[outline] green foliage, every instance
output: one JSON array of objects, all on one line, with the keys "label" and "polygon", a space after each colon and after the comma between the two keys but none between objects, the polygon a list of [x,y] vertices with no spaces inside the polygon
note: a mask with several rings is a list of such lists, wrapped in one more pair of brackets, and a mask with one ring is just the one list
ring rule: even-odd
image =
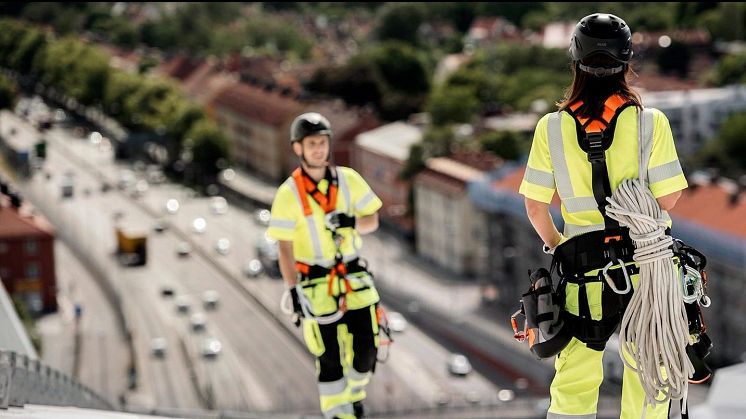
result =
[{"label": "green foliage", "polygon": [[441,125],[453,123],[468,123],[480,109],[480,103],[475,90],[474,86],[464,85],[457,85],[447,89],[443,88],[439,88],[434,91],[429,100],[426,109],[431,116],[434,123]]},{"label": "green foliage", "polygon": [[193,162],[199,169],[201,174],[209,176],[213,176],[218,173],[217,161],[228,157],[228,141],[216,125],[210,120],[202,119],[193,124],[191,128],[186,135],[185,146],[192,150]]},{"label": "green foliage", "polygon": [[109,72],[108,57],[97,48],[88,45],[73,37],[67,37],[49,44],[40,54],[34,64],[41,75],[43,84],[59,86],[63,92],[83,103],[89,105],[98,103],[105,88]]},{"label": "green foliage", "polygon": [[15,105],[17,98],[17,93],[15,85],[11,80],[0,74],[0,109],[12,109]]},{"label": "green foliage", "polygon": [[377,39],[383,41],[399,41],[413,45],[418,45],[420,42],[418,34],[419,29],[425,18],[426,12],[422,3],[386,3],[379,11],[375,29]]},{"label": "green foliage", "polygon": [[741,53],[739,54],[733,54],[724,56],[715,66],[710,75],[710,79],[712,83],[718,86],[740,83],[746,83],[746,53]]},{"label": "green foliage", "polygon": [[725,176],[737,177],[746,172],[746,141],[744,141],[744,132],[746,132],[746,112],[742,112],[731,115],[722,125],[716,138],[707,144],[699,155],[697,159],[701,165],[719,168]]},{"label": "green foliage", "polygon": [[425,57],[407,44],[390,42],[374,46],[350,59],[348,63],[340,67],[324,68],[317,71],[305,88],[312,91],[340,96],[348,103],[357,105],[372,104],[384,119],[391,120],[405,118],[409,115],[422,109],[430,88],[429,71]]},{"label": "green foliage", "polygon": [[479,136],[478,139],[483,151],[488,151],[506,160],[516,160],[524,153],[530,144],[526,136],[520,133],[511,131],[489,131]]}]

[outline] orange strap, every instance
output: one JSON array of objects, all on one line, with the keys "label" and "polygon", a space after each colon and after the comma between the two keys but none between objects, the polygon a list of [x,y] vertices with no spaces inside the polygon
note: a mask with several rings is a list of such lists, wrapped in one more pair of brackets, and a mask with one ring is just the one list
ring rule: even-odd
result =
[{"label": "orange strap", "polygon": [[297,168],[292,175],[300,196],[305,217],[312,214],[312,210],[306,197],[310,194],[326,214],[336,209],[337,193],[338,188],[335,182],[331,182],[329,186],[327,196],[319,191],[315,182],[303,173],[301,169]]},{"label": "orange strap", "polygon": [[[588,122],[590,118],[585,118],[575,115],[576,117],[587,133],[598,132],[603,132],[612,120],[618,109],[629,102],[619,95],[616,94],[611,96],[605,101],[603,113],[601,119],[594,119]],[[574,112],[584,103],[580,100],[570,105],[570,109]]]}]

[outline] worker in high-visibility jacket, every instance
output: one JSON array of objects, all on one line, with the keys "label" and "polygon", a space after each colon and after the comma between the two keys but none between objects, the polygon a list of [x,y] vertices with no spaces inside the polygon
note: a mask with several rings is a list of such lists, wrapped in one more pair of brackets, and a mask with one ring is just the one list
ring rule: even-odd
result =
[{"label": "worker in high-visibility jacket", "polygon": [[[663,210],[672,209],[687,184],[678,159],[669,123],[665,115],[658,110],[643,108],[639,97],[626,81],[632,72],[629,61],[632,56],[631,31],[623,20],[614,15],[597,13],[580,19],[572,36],[570,49],[574,80],[558,110],[541,118],[537,125],[520,193],[524,195],[528,217],[545,245],[545,251],[562,256],[562,277],[566,282],[564,305],[568,330],[573,337],[557,356],[555,362],[556,373],[550,387],[551,401],[547,418],[596,418],[599,387],[603,380],[602,357],[606,342],[618,325],[631,295],[623,292],[626,286],[635,287],[640,268],[632,261],[633,248],[628,231],[605,214],[605,201],[624,179],[637,178],[641,170],[647,170],[650,190]],[[621,412],[623,418],[641,418],[645,394],[636,373],[624,367]],[[548,208],[556,190],[559,194],[565,234],[560,234],[553,222]],[[668,404],[647,406],[646,418],[666,418],[668,413]],[[602,270],[607,270],[615,284],[614,288],[604,282]]]},{"label": "worker in high-visibility jacket", "polygon": [[300,166],[278,189],[272,207],[268,235],[279,241],[279,258],[280,270],[292,297],[293,311],[301,318],[304,339],[309,350],[316,357],[321,410],[325,418],[361,418],[364,413],[362,401],[366,396],[365,388],[375,367],[379,340],[376,310],[379,296],[365,265],[359,258],[361,235],[375,231],[379,224],[377,212],[383,204],[357,171],[347,167],[334,166],[329,163],[332,128],[328,120],[318,113],[305,113],[297,117],[291,125],[291,143],[293,151],[300,158]]}]

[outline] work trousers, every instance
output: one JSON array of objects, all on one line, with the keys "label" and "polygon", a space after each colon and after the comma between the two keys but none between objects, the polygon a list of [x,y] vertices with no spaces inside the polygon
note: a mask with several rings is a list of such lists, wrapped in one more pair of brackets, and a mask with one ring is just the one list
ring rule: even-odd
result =
[{"label": "work trousers", "polygon": [[[599,388],[603,380],[603,352],[588,348],[585,344],[574,337],[569,344],[557,356],[555,362],[555,375],[550,387],[551,402],[547,415],[547,419],[592,419],[596,417]],[[621,419],[640,419],[644,408],[645,394],[637,373],[624,365],[621,405]],[[597,282],[585,285],[591,317],[596,320],[601,320],[603,283]],[[578,287],[573,284],[567,284],[565,309],[576,316],[583,301],[578,301]],[[668,418],[669,402],[664,404],[648,405],[645,409],[645,418],[656,419]],[[639,275],[635,274],[630,276],[633,287],[637,287]],[[595,270],[585,274],[590,276],[597,275],[599,271]],[[627,355],[626,359],[632,364],[635,364]],[[657,398],[663,399],[660,393]]]},{"label": "work trousers", "polygon": [[341,319],[333,324],[321,325],[311,320],[304,320],[304,338],[309,350],[317,357],[316,361],[321,410],[325,418],[351,419],[355,417],[352,404],[366,398],[365,388],[369,381],[375,366],[379,340],[376,304],[360,309],[347,311]]}]

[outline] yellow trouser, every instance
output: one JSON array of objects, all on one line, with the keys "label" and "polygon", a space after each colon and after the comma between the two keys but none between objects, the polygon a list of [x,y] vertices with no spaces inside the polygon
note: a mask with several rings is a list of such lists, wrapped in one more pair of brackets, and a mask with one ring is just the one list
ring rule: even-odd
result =
[{"label": "yellow trouser", "polygon": [[345,419],[354,419],[353,403],[366,399],[365,388],[369,382],[375,362],[379,343],[377,318],[375,304],[361,309],[347,311],[340,321],[327,325],[319,325],[316,321],[303,319],[304,338],[309,351],[318,358],[316,360],[321,411],[326,419],[336,418]]},{"label": "yellow trouser", "polygon": [[[596,417],[599,388],[603,380],[603,352],[590,349],[582,342],[573,338],[566,348],[559,353],[555,361],[555,376],[550,387],[551,402],[547,416],[548,419],[563,418],[583,419]],[[645,395],[637,373],[624,365],[621,410],[621,418],[630,419],[640,419],[642,415]],[[592,318],[596,320],[601,319],[601,283],[588,283],[586,287],[589,306]],[[570,312],[577,315],[580,303],[577,296],[577,285],[569,283],[566,292],[566,301],[565,308]],[[667,404],[647,406],[645,418],[667,418],[669,409]],[[639,275],[632,275],[630,279],[636,289]],[[598,271],[592,271],[587,275],[595,275]],[[660,393],[658,399],[663,398]],[[631,358],[627,357],[631,364]]]}]

